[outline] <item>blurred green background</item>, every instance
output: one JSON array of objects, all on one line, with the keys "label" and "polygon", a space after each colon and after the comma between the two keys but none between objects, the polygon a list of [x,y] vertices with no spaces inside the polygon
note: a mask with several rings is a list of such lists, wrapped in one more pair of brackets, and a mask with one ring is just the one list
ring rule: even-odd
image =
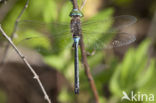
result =
[{"label": "blurred green background", "polygon": [[[88,0],[83,10],[84,16],[83,20],[88,20],[92,21],[92,18],[102,20],[105,18],[110,18],[115,16],[120,15],[126,14],[135,16],[139,20],[129,28],[131,29],[125,28],[127,32],[132,33],[135,31],[134,34],[136,37],[136,41],[130,45],[109,50],[104,50],[98,51],[92,56],[88,56],[88,60],[91,70],[99,95],[100,103],[134,103],[131,101],[126,101],[128,100],[121,101],[122,96],[124,91],[130,96],[132,90],[137,94],[138,92],[146,94],[152,94],[156,95],[156,80],[155,76],[156,70],[156,58],[155,60],[156,52],[156,34],[154,30],[155,25],[152,25],[156,23],[155,19],[156,11],[156,4],[155,0],[150,0],[146,1],[140,0]],[[60,38],[55,40],[48,40],[50,39],[42,34],[54,33],[52,34],[56,36],[58,32],[64,31],[63,29],[67,30],[67,34],[69,31],[69,26],[56,26],[51,31],[52,24],[46,25],[42,25],[41,28],[35,28],[35,24],[30,24],[23,26],[21,22],[19,22],[19,27],[15,36],[14,41],[17,45],[21,45],[33,49],[38,52],[37,50],[40,49],[39,52],[42,55],[44,62],[63,74],[67,79],[70,85],[74,87],[74,63],[73,58],[74,54],[71,48],[62,48],[61,45],[69,42],[60,42]],[[69,24],[70,20],[69,14],[72,9],[72,4],[67,0],[30,0],[29,5],[20,19],[21,21],[24,20],[41,21],[38,23],[44,23]],[[62,88],[59,93],[58,100],[62,103],[94,103],[93,95],[91,90],[83,68],[82,64],[80,63],[80,94],[76,97],[71,91],[69,92],[66,88]],[[27,0],[8,0],[6,4],[2,3],[0,5],[0,22],[6,33],[10,36],[13,30],[16,19],[23,7]],[[112,21],[101,24],[105,27],[97,30],[99,31],[106,32],[111,28]],[[3,90],[0,89],[0,103],[6,103],[7,99],[6,95]],[[95,27],[100,24],[88,26],[88,29],[94,28],[98,29]],[[0,43],[5,41],[1,34],[0,36]],[[66,35],[66,31],[61,38],[62,41]],[[29,39],[23,42],[19,42],[25,38]],[[137,103],[148,103],[145,100]],[[51,51],[57,47],[57,52]],[[109,40],[113,38],[110,34]],[[78,1],[80,6],[82,1]],[[54,44],[50,41],[55,41]],[[28,37],[35,37],[31,39]],[[106,43],[108,41],[105,37]],[[80,57],[80,61],[81,63],[81,55]],[[91,42],[94,43],[94,40]]]}]

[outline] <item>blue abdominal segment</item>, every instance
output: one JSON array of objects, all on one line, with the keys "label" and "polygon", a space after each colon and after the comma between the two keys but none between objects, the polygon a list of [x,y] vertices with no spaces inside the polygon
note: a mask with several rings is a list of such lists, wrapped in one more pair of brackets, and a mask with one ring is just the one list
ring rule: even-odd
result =
[{"label": "blue abdominal segment", "polygon": [[77,43],[78,45],[80,38],[79,36],[75,36],[74,38],[73,36],[74,43]]},{"label": "blue abdominal segment", "polygon": [[78,51],[78,46],[80,38],[79,36],[75,36],[74,38],[73,36],[75,50],[75,59],[74,57],[75,61],[74,59],[75,64],[74,62],[75,66],[74,64],[75,78],[75,89],[74,87],[75,94],[79,94],[79,64]]}]

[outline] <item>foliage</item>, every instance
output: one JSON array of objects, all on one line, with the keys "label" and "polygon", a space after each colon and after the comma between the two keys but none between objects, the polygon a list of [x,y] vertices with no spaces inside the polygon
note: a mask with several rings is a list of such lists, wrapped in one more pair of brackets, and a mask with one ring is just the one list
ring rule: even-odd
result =
[{"label": "foliage", "polygon": [[156,92],[153,87],[151,86],[156,84],[153,81],[156,70],[155,72],[155,60],[153,59],[149,60],[147,52],[148,52],[149,44],[150,43],[149,40],[145,40],[136,50],[134,48],[129,50],[125,56],[124,60],[123,58],[123,63],[119,64],[115,70],[111,79],[110,84],[110,89],[114,96],[118,97],[120,99],[122,96],[122,91],[127,91],[125,92],[129,93],[132,91],[136,92],[148,93],[146,94],[151,93],[156,94]]},{"label": "foliage", "polygon": [[6,99],[6,95],[4,91],[0,90],[0,103],[6,103],[7,97]]}]

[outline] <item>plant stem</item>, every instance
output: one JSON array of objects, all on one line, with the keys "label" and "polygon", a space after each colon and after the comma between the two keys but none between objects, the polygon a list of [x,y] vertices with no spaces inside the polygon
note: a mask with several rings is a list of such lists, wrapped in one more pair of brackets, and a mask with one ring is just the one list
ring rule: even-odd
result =
[{"label": "plant stem", "polygon": [[81,12],[84,7],[87,1],[88,0],[83,0],[82,4],[80,8]]},{"label": "plant stem", "polygon": [[80,44],[82,58],[82,62],[84,66],[85,70],[85,73],[87,77],[90,84],[91,88],[93,92],[93,93],[96,103],[99,103],[99,98],[97,90],[93,79],[92,75],[90,71],[90,68],[88,64],[86,53],[83,39],[83,35],[81,35]]},{"label": "plant stem", "polygon": [[[11,39],[12,41],[14,37],[17,30],[18,22],[19,24],[20,19],[22,16],[24,12],[28,6],[29,2],[29,0],[27,0],[27,1],[23,8],[18,16],[14,25],[14,28],[12,33],[11,34]],[[5,61],[6,57],[7,56],[10,44],[8,43],[5,48],[4,50],[4,54],[2,58],[2,60],[0,64],[1,65],[3,65]]]},{"label": "plant stem", "polygon": [[17,53],[23,61],[27,66],[34,76],[33,78],[36,79],[44,95],[45,101],[46,99],[48,103],[52,103],[51,102],[42,84],[39,78],[39,77],[32,67],[29,63],[25,57],[17,48],[14,44],[10,37],[7,36],[7,35],[1,27],[1,24],[0,27],[0,33],[7,39],[9,43]]},{"label": "plant stem", "polygon": [[73,9],[79,9],[78,6],[77,0],[71,0],[73,4]]}]

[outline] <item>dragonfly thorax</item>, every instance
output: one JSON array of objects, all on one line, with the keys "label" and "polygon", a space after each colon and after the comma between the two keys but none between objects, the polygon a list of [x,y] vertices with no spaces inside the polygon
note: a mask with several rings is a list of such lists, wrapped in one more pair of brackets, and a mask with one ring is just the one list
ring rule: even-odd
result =
[{"label": "dragonfly thorax", "polygon": [[83,13],[77,9],[73,9],[70,13],[70,15],[68,16],[73,17],[83,17]]},{"label": "dragonfly thorax", "polygon": [[80,17],[73,17],[71,21],[71,26],[70,24],[71,31],[74,37],[75,36],[80,36],[81,34],[81,24]]}]

